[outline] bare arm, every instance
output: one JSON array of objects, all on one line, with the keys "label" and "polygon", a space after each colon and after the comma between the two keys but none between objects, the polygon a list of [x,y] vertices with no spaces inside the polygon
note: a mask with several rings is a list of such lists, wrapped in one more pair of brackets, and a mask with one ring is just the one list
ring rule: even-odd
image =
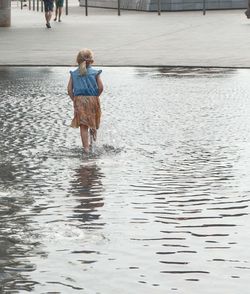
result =
[{"label": "bare arm", "polygon": [[68,94],[70,97],[73,102],[74,95],[73,92],[73,87],[72,78],[70,77],[67,88]]},{"label": "bare arm", "polygon": [[103,91],[103,87],[104,89],[102,81],[99,74],[98,76],[97,74],[96,81],[97,79],[98,91],[98,96],[100,96]]}]

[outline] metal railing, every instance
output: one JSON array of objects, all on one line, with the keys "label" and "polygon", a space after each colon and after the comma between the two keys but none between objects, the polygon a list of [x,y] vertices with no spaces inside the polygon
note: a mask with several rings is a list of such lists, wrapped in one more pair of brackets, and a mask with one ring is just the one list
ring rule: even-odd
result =
[{"label": "metal railing", "polygon": [[[157,12],[160,17],[162,10],[162,5],[161,5],[162,0],[157,0]],[[121,0],[117,0],[117,8],[118,16],[121,16]],[[206,13],[206,0],[201,0],[203,1],[202,3],[202,7],[203,15],[207,14]],[[88,16],[88,0],[85,0],[85,15]]]},{"label": "metal railing", "polygon": [[[44,10],[44,5],[43,0],[28,0],[28,8],[30,10],[32,9],[33,11],[37,10],[38,11],[40,10],[42,13]],[[160,17],[162,10],[161,0],[157,0],[157,12]],[[117,0],[117,8],[118,16],[121,16],[121,0]],[[207,14],[206,13],[206,0],[202,0],[202,7],[203,15]],[[89,5],[88,4],[88,0],[85,0],[85,15],[88,16]],[[68,0],[66,0],[65,3],[65,14],[68,15],[69,13],[69,11]],[[24,5],[27,1],[27,0],[17,0],[21,2],[21,9],[23,9]]]}]

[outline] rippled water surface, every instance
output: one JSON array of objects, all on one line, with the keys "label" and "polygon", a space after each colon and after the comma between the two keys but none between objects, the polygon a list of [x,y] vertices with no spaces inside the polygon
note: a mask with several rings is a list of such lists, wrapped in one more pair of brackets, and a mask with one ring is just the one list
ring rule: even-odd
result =
[{"label": "rippled water surface", "polygon": [[101,99],[103,114],[99,137],[93,153],[87,156],[82,153],[79,132],[69,127],[73,112],[71,102],[66,93],[66,88],[69,68],[2,68],[0,75],[0,293],[33,293],[142,294],[166,293],[189,294],[250,294],[250,221],[249,212],[250,190],[250,70],[242,70],[166,68],[162,69],[124,68],[102,68],[105,92]]}]

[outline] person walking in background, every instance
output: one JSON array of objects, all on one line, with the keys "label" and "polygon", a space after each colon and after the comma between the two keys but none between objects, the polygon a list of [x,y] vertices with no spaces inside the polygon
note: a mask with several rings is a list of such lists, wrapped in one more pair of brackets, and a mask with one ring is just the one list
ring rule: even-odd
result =
[{"label": "person walking in background", "polygon": [[58,16],[58,22],[61,22],[62,8],[63,8],[64,0],[55,0],[56,8],[55,12],[55,16],[54,21],[56,21],[57,20],[57,16]]},{"label": "person walking in background", "polygon": [[93,52],[89,49],[83,49],[78,53],[77,58],[78,67],[74,71],[70,71],[70,77],[67,88],[68,94],[73,102],[74,106],[74,117],[71,123],[71,127],[76,128],[80,127],[80,132],[82,143],[83,148],[86,153],[88,153],[91,146],[91,137],[95,142],[97,134],[97,130],[100,124],[101,110],[99,97],[103,91],[103,85],[102,81],[100,77],[102,70],[96,70],[91,66],[94,61]]},{"label": "person walking in background", "polygon": [[44,4],[45,16],[46,22],[46,26],[47,28],[51,28],[50,21],[52,16],[54,5],[54,4],[53,0],[43,0]]},{"label": "person walking in background", "polygon": [[248,0],[248,6],[246,12],[245,10],[245,14],[249,20],[250,16],[250,0]]}]

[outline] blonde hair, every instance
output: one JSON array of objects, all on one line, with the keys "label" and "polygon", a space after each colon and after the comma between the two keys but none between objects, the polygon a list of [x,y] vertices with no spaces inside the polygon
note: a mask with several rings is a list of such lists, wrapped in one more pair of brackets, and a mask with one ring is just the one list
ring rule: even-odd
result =
[{"label": "blonde hair", "polygon": [[94,57],[93,52],[89,49],[86,48],[82,50],[78,53],[76,60],[79,66],[80,74],[81,75],[85,75],[87,72],[87,67],[94,62],[93,57]]}]

